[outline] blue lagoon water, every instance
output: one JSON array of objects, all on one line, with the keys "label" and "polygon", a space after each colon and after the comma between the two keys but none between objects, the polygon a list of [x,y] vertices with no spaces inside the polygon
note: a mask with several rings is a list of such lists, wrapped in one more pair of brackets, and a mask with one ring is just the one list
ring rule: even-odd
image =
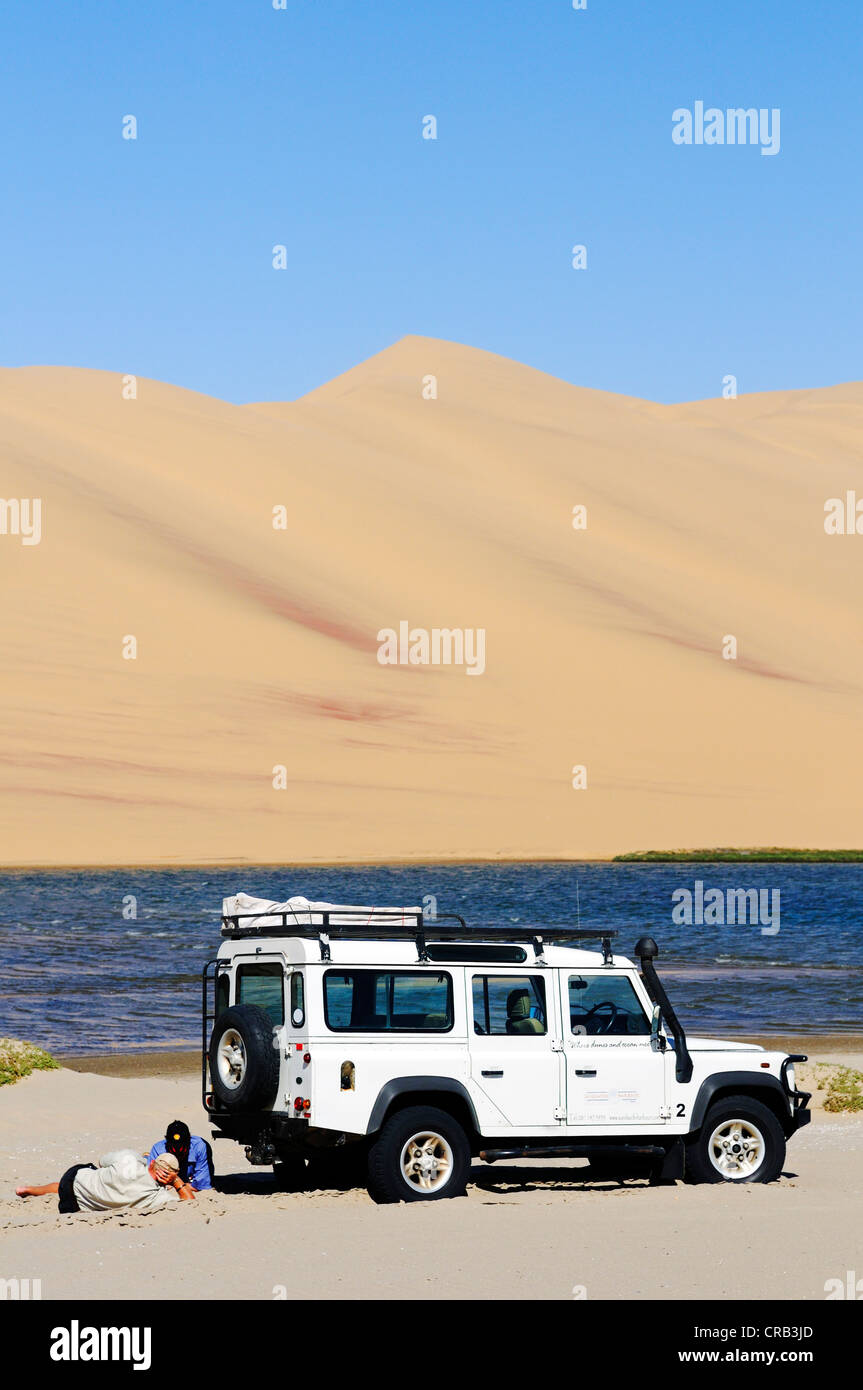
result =
[{"label": "blue lagoon water", "polygon": [[[630,956],[637,937],[648,932],[660,943],[659,965],[685,1027],[694,1032],[742,1037],[757,1033],[863,1032],[863,864],[517,864],[380,868],[181,870],[24,873],[0,874],[0,1033],[29,1039],[62,1054],[196,1046],[200,1035],[200,972],[218,948],[222,897],[238,891],[280,900],[300,892],[311,899],[371,904],[412,905],[434,896],[439,911],[459,911],[473,928],[492,923],[579,925],[618,930],[615,949]],[[780,932],[764,935],[759,925],[679,925],[672,920],[673,890],[693,887],[697,879],[709,888],[780,890]],[[124,915],[130,898],[135,898],[136,918]]]}]

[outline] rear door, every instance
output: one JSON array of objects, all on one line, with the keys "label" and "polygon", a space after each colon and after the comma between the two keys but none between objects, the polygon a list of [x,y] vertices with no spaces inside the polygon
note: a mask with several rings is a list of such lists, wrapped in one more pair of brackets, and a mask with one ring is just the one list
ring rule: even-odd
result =
[{"label": "rear door", "polygon": [[538,1128],[554,1128],[560,1121],[562,1058],[552,972],[518,973],[491,969],[487,971],[466,971],[472,1080],[499,1113],[502,1129],[510,1128],[517,1133]]},{"label": "rear door", "polygon": [[275,1031],[281,1030],[285,1022],[285,960],[281,954],[257,954],[252,958],[239,958],[236,966],[234,990],[235,1004],[249,1004],[258,1006],[268,1015]]},{"label": "rear door", "polygon": [[[254,956],[244,955],[237,957],[233,989],[234,1001],[237,1005],[256,1005],[268,1016],[271,1028],[272,1045],[282,1059],[287,1039],[285,1035],[286,1013],[286,962],[283,954],[276,952],[256,952]],[[275,1110],[283,1109],[285,1100],[281,1086],[269,1108]],[[283,1068],[280,1073],[280,1082],[284,1075]]]},{"label": "rear door", "polygon": [[559,971],[561,1000],[566,1035],[564,1045],[566,1061],[566,1126],[587,1130],[603,1126],[612,1131],[649,1133],[665,1126],[665,1060],[662,1053],[651,1049],[650,1016],[628,973],[603,968]]}]

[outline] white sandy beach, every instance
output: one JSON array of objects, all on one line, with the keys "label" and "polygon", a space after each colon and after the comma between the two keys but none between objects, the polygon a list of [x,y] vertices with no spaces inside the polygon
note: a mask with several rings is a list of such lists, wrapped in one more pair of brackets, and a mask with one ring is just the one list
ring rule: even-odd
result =
[{"label": "white sandy beach", "polygon": [[[578,1178],[579,1163],[476,1165],[467,1198],[438,1203],[375,1207],[364,1191],[274,1193],[265,1169],[250,1169],[239,1146],[220,1140],[215,1146],[217,1176],[233,1175],[238,1192],[203,1194],[198,1200],[152,1216],[57,1215],[55,1198],[16,1199],[17,1182],[56,1179],[67,1166],[121,1145],[148,1146],[171,1118],[184,1117],[200,1133],[199,1085],[193,1077],[123,1078],[65,1071],[38,1073],[0,1092],[0,1125],[5,1140],[0,1165],[0,1277],[40,1279],[43,1298],[164,1298],[168,1271],[172,1297],[252,1299],[374,1298],[573,1299],[677,1298],[824,1299],[826,1281],[863,1269],[863,1116],[826,1115],[816,1091],[814,1121],[791,1141],[784,1176],[772,1185],[651,1188],[641,1183],[587,1183]],[[818,1053],[859,1067],[860,1055]],[[812,1083],[812,1063],[798,1071],[801,1085]]]},{"label": "white sandy beach", "polygon": [[[0,549],[0,580],[7,595],[0,646],[7,692],[0,738],[0,855],[4,864],[192,864],[600,857],[631,849],[721,845],[857,846],[863,806],[863,648],[858,640],[863,544],[824,531],[824,501],[854,487],[863,428],[863,384],[665,406],[577,387],[499,356],[438,340],[410,336],[295,403],[238,406],[141,377],[136,400],[123,400],[120,374],[56,367],[0,369],[0,432],[6,497],[42,499],[42,540],[32,547],[7,534]],[[454,667],[380,666],[377,633],[400,624],[486,631],[486,673],[473,677]],[[587,767],[587,791],[572,790],[573,766]],[[587,507],[587,530],[573,530],[573,507]],[[273,530],[273,507],[286,508],[287,530]],[[721,657],[728,635],[738,639],[737,660]],[[123,660],[125,638],[137,639],[137,659]],[[438,399],[423,399],[423,381],[434,376]],[[275,767],[286,768],[286,789],[272,787]]]}]

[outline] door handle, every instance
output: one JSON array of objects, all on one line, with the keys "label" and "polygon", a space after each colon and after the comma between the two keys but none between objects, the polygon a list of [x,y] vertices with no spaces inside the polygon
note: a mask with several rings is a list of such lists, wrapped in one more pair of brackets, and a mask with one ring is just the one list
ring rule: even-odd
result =
[{"label": "door handle", "polygon": [[579,1077],[591,1078],[596,1077],[597,1073],[595,1069],[576,1069],[576,1075]]},{"label": "door handle", "polygon": [[499,1070],[482,1070],[482,1076],[488,1078],[498,1078],[504,1075],[503,1069]]}]

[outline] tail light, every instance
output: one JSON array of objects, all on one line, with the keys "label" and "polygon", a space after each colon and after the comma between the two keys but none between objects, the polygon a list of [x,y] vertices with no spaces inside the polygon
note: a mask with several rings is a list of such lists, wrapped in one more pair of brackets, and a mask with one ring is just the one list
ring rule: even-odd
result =
[{"label": "tail light", "polygon": [[311,1054],[308,1052],[306,1052],[303,1057],[303,1061],[305,1064],[309,1064],[311,1060]]}]

